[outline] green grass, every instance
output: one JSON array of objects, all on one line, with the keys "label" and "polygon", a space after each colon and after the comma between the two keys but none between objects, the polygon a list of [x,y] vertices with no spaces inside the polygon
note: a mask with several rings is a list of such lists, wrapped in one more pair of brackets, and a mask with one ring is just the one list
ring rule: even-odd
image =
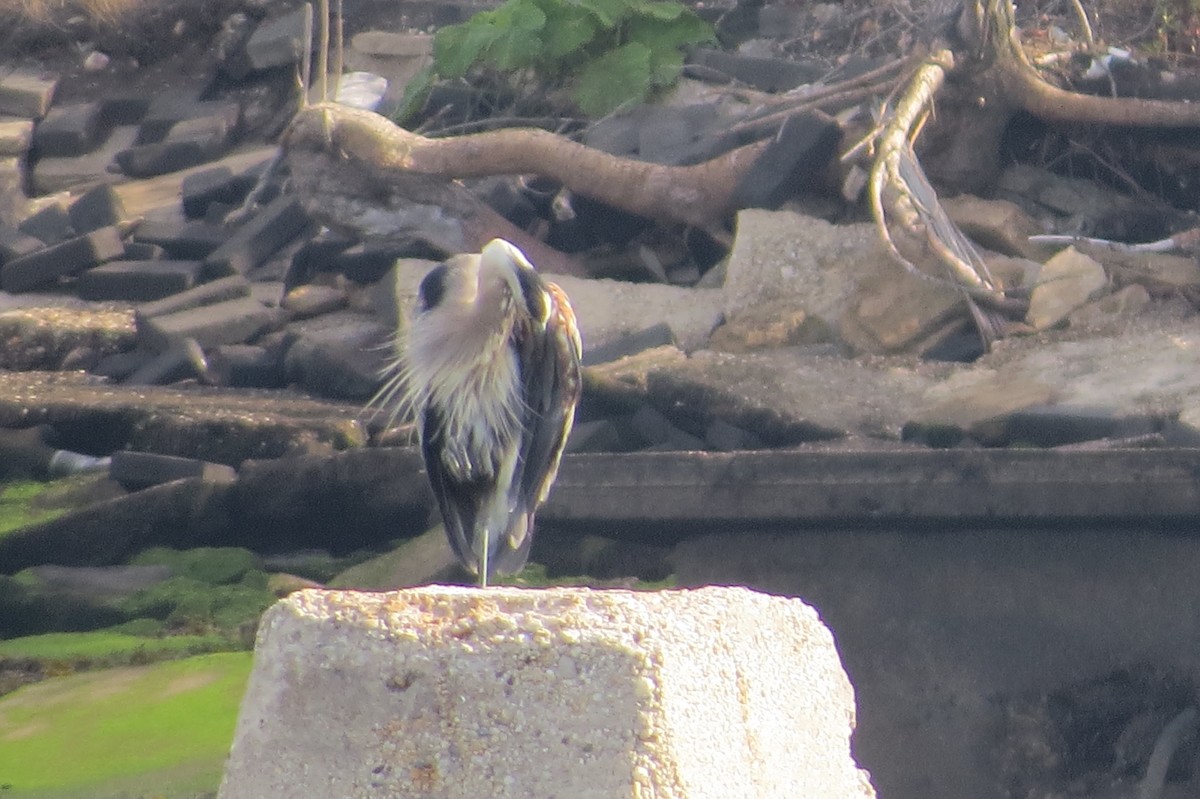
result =
[{"label": "green grass", "polygon": [[145,637],[106,630],[87,632],[53,633],[29,636],[0,641],[0,658],[22,658],[53,661],[74,661],[86,659],[107,660],[122,660],[136,655],[155,660],[172,654],[202,651],[213,651],[232,648],[226,638],[216,635],[182,635],[163,637]]},{"label": "green grass", "polygon": [[0,699],[0,795],[6,799],[107,799],[111,797],[182,797],[217,789],[233,734],[240,703],[251,668],[252,654],[244,652],[212,654],[140,667],[121,668],[57,678],[24,687]]}]

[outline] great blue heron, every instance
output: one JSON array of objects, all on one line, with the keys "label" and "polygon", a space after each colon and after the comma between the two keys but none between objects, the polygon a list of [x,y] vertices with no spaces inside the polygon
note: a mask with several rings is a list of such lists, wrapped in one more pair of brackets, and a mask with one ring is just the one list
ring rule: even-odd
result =
[{"label": "great blue heron", "polygon": [[416,419],[428,478],[440,510],[449,542],[457,558],[485,587],[490,576],[518,572],[528,560],[535,512],[545,500],[555,479],[581,390],[581,343],[572,308],[563,290],[539,275],[520,249],[502,239],[493,239],[478,253],[455,255],[429,272],[420,284],[417,308],[385,374],[385,383],[374,401],[396,416],[411,411]]}]

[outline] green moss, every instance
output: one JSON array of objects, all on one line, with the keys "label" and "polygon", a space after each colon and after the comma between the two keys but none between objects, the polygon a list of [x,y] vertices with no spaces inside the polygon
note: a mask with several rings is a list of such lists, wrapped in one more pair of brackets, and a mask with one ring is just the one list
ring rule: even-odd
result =
[{"label": "green moss", "polygon": [[131,616],[165,620],[168,626],[177,629],[209,629],[214,627],[226,631],[235,631],[244,625],[253,623],[276,599],[265,587],[265,578],[261,588],[242,584],[215,586],[188,576],[176,576],[141,591],[119,602],[118,607]]},{"label": "green moss", "polygon": [[218,585],[239,582],[249,571],[261,568],[261,561],[252,551],[243,548],[227,547],[206,547],[184,550],[176,550],[163,547],[157,547],[146,550],[135,556],[131,562],[136,565],[165,565],[170,567],[174,575],[193,579],[207,584]]},{"label": "green moss", "polygon": [[19,689],[0,699],[0,776],[4,797],[88,797],[98,799],[121,796],[181,797],[217,789],[233,734],[239,705],[251,667],[251,653],[221,653],[135,668],[117,669],[52,679]]},{"label": "green moss", "polygon": [[20,481],[5,485],[0,490],[0,535],[58,517],[66,511],[62,508],[48,507],[38,507],[33,502],[48,490],[49,484],[33,481]]}]

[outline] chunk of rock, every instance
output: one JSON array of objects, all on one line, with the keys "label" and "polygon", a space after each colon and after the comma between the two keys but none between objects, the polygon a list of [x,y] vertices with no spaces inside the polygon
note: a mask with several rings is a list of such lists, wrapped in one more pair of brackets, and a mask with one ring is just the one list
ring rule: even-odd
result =
[{"label": "chunk of rock", "polygon": [[746,309],[715,330],[710,341],[710,347],[715,350],[733,353],[747,352],[796,345],[820,343],[829,341],[834,337],[827,325],[798,308],[790,301],[770,301],[761,305]]},{"label": "chunk of rock", "polygon": [[854,297],[860,283],[866,278],[895,268],[871,224],[833,225],[823,220],[789,211],[772,211],[749,209],[738,212],[736,237],[727,264],[723,306],[726,317],[735,318],[739,313],[773,300],[787,301],[840,334],[840,320]]},{"label": "chunk of rock", "polygon": [[36,119],[44,116],[47,112],[59,81],[56,76],[18,71],[6,74],[0,80],[0,114]]},{"label": "chunk of rock", "polygon": [[942,340],[946,331],[958,327],[966,312],[961,291],[950,280],[925,280],[910,273],[896,264],[890,264],[863,278],[839,324],[842,339],[857,351],[881,354],[912,350],[923,353],[934,347]]},{"label": "chunk of rock", "polygon": [[1052,327],[1062,321],[1073,311],[1099,295],[1108,286],[1108,278],[1102,265],[1073,247],[1069,247],[1047,261],[1039,274],[1037,283],[1032,291],[1026,321],[1036,329],[1042,330]]},{"label": "chunk of rock", "polygon": [[848,746],[855,723],[854,697],[831,635],[814,610],[801,602],[730,587],[664,592],[431,588],[383,594],[302,590],[268,610],[261,625],[255,663],[219,796],[225,799],[248,797],[484,797],[571,796],[579,799],[644,796],[738,799],[805,796],[838,799],[875,796],[867,774],[855,765]]},{"label": "chunk of rock", "polygon": [[284,358],[284,369],[288,380],[324,396],[362,400],[368,399],[378,388],[380,374],[387,361],[389,331],[369,316],[350,312],[339,312],[292,324],[288,331],[295,337]]},{"label": "chunk of rock", "polygon": [[1049,446],[1104,437],[1123,437],[1144,434],[1166,423],[1200,399],[1200,336],[1187,320],[1174,324],[1163,323],[1150,331],[1123,330],[1117,335],[1077,341],[1048,342],[1032,338],[1012,341],[929,389],[908,433],[928,438],[950,436],[940,443],[952,443],[955,437],[966,434],[985,444],[1003,446],[1020,442]]},{"label": "chunk of rock", "polygon": [[1138,284],[1131,284],[1112,294],[1101,297],[1071,312],[1068,317],[1070,327],[1106,334],[1118,333],[1149,306],[1151,298],[1146,288]]},{"label": "chunk of rock", "polygon": [[1029,237],[1045,232],[1042,226],[1015,203],[1005,200],[989,200],[966,194],[944,199],[943,204],[952,221],[975,242],[996,252],[1038,261],[1046,254],[1044,246],[1029,242]]},{"label": "chunk of rock", "polygon": [[710,423],[717,418],[755,435],[769,446],[784,446],[848,436],[895,439],[901,434],[898,420],[910,417],[919,407],[931,380],[915,370],[902,367],[881,368],[842,358],[811,354],[794,348],[741,355],[701,351],[687,358],[626,359],[595,370],[608,382],[628,382],[632,387],[643,384],[648,401],[678,426],[701,437]]}]

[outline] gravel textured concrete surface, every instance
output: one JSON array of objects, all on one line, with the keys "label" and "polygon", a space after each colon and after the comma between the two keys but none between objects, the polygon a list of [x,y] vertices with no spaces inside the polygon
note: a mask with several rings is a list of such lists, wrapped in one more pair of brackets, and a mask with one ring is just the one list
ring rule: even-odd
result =
[{"label": "gravel textured concrete surface", "polygon": [[854,695],[828,630],[813,610],[802,602],[730,587],[648,593],[604,590],[435,587],[381,594],[308,590],[293,594],[269,611],[260,629],[255,665],[220,795],[224,799],[251,797],[573,797],[676,797],[734,799],[874,797],[868,776],[851,760],[849,740],[855,721]]}]

